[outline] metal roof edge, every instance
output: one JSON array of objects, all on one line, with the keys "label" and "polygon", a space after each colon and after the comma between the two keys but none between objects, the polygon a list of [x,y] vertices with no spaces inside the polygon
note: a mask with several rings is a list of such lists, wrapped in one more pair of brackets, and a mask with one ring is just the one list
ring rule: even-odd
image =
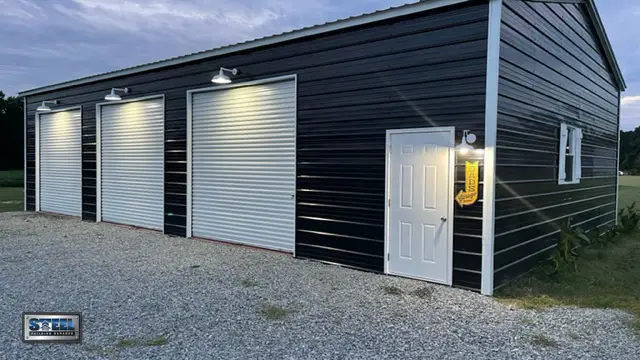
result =
[{"label": "metal roof edge", "polygon": [[587,9],[594,23],[597,34],[605,52],[607,58],[614,73],[620,91],[625,91],[627,86],[621,70],[616,58],[611,44],[609,40],[603,23],[596,6],[594,0],[588,0],[586,4],[587,5]]},{"label": "metal roof edge", "polygon": [[469,1],[471,0],[423,0],[416,3],[412,3],[370,13],[313,26],[230,45],[220,47],[200,52],[127,68],[90,76],[60,83],[18,92],[18,96],[27,96],[79,85],[100,81],[181,64],[213,57],[284,42],[325,33],[349,28],[416,13]]}]

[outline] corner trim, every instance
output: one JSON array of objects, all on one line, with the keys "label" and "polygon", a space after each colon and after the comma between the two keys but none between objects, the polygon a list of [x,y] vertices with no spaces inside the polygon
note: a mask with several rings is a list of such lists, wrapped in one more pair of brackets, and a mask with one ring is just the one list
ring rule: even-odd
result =
[{"label": "corner trim", "polygon": [[499,76],[502,8],[503,4],[502,0],[490,0],[489,9],[486,84],[485,123],[485,147],[483,189],[483,213],[482,236],[482,258],[481,291],[483,295],[493,295],[494,287],[494,252],[495,202],[496,168],[497,123],[498,103],[498,92]]},{"label": "corner trim", "polygon": [[24,127],[23,130],[23,158],[24,162],[23,169],[23,201],[24,211],[27,212],[27,179],[28,173],[27,175],[28,170],[27,163],[27,97],[23,97],[23,123]]},{"label": "corner trim", "polygon": [[615,218],[615,225],[618,226],[618,215],[617,213],[619,209],[619,197],[620,175],[620,143],[621,135],[620,133],[621,129],[620,127],[621,123],[620,119],[621,109],[621,90],[618,93],[618,113],[617,120],[618,124],[617,129],[617,137],[618,141],[617,146],[616,174],[616,212],[614,216]]}]

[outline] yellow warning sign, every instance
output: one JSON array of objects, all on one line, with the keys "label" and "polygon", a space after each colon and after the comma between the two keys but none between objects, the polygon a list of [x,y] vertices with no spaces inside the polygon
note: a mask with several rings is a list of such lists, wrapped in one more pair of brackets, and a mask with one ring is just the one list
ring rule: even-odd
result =
[{"label": "yellow warning sign", "polygon": [[472,162],[466,160],[465,169],[465,190],[459,192],[455,199],[461,207],[468,206],[473,204],[477,201],[478,195],[478,161]]}]

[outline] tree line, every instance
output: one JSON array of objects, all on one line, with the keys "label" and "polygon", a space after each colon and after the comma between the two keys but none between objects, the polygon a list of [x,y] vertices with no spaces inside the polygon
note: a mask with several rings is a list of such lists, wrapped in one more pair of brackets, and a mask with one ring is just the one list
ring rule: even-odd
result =
[{"label": "tree line", "polygon": [[24,164],[24,157],[23,153],[24,147],[24,123],[23,102],[21,98],[10,96],[6,98],[4,93],[0,90],[0,171],[7,170],[18,170],[23,168]]},{"label": "tree line", "polygon": [[634,130],[630,131],[621,131],[620,142],[620,147],[619,170],[636,174],[640,172],[640,162],[638,158],[640,154],[640,127],[638,127]]}]

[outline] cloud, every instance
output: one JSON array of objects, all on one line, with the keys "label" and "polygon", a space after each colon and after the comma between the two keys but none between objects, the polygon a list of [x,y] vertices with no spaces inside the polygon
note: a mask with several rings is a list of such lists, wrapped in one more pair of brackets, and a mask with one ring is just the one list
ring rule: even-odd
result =
[{"label": "cloud", "polygon": [[53,9],[76,23],[80,22],[93,29],[109,33],[124,33],[148,39],[209,39],[219,42],[225,40],[233,42],[264,35],[262,29],[276,27],[288,27],[282,22],[292,15],[302,13],[309,14],[327,8],[328,4],[321,0],[298,2],[291,0],[271,1],[267,0],[244,2],[228,0],[198,0],[194,1],[172,0],[129,0],[111,1],[89,0],[72,0],[71,2],[54,4]]},{"label": "cloud", "polygon": [[622,97],[621,103],[621,107],[620,111],[621,115],[620,125],[622,130],[633,130],[640,125],[640,96],[635,95],[631,95]]},{"label": "cloud", "polygon": [[44,15],[41,7],[27,0],[0,0],[0,8],[2,8],[2,12],[0,12],[0,20],[16,23],[29,23]]},{"label": "cloud", "polygon": [[624,96],[621,101],[622,105],[640,104],[640,96]]}]

